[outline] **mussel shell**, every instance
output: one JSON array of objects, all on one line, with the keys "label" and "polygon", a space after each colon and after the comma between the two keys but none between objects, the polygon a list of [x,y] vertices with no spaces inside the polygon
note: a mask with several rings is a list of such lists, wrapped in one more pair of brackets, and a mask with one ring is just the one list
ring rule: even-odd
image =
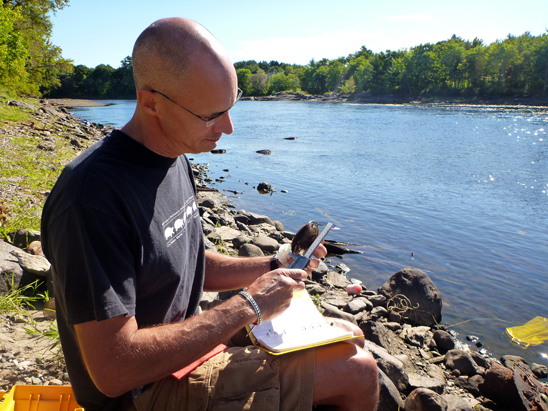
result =
[{"label": "mussel shell", "polygon": [[302,255],[308,249],[319,234],[318,223],[314,221],[310,221],[299,229],[292,241],[291,245],[291,249],[292,253],[298,255]]}]

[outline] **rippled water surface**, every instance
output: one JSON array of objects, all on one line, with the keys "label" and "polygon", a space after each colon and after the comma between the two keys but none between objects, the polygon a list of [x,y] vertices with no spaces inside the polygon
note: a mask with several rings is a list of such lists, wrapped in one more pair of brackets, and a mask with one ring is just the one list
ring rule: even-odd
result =
[{"label": "rippled water surface", "polygon": [[[344,261],[351,269],[349,276],[362,280],[369,289],[376,289],[402,267],[416,267],[426,271],[441,291],[444,303],[443,322],[459,333],[460,339],[473,333],[493,355],[512,354],[525,356],[529,361],[548,364],[548,345],[523,349],[512,345],[505,333],[506,327],[523,324],[536,316],[548,316],[548,112],[542,108],[521,109],[497,107],[390,105],[366,105],[313,102],[263,102],[241,101],[231,111],[235,132],[221,139],[217,148],[226,149],[226,154],[214,155],[209,153],[191,156],[195,162],[210,163],[210,176],[221,181],[213,184],[230,197],[236,207],[263,214],[282,221],[288,230],[295,231],[310,219],[334,221],[340,227],[329,238],[356,244],[361,254],[344,256]],[[104,124],[123,125],[131,116],[135,102],[122,101],[113,106],[72,111],[79,117]],[[261,195],[253,188],[262,181],[269,181],[277,190],[271,195]],[[262,148],[272,150],[269,156],[257,154]],[[293,142],[285,137],[298,137]]]}]

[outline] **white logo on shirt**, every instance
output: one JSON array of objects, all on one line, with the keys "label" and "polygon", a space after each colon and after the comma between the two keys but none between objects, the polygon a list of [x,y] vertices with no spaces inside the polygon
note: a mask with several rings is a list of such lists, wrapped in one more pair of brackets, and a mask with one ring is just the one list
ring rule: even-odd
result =
[{"label": "white logo on shirt", "polygon": [[164,235],[169,247],[186,229],[187,224],[193,216],[197,215],[198,209],[194,197],[188,199],[183,207],[182,207],[162,224],[164,231]]}]

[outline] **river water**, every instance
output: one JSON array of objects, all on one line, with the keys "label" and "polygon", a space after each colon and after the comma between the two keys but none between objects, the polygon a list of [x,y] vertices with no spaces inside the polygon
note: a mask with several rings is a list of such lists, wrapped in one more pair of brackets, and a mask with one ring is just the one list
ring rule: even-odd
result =
[{"label": "river water", "polygon": [[[362,280],[368,288],[376,290],[394,273],[404,267],[415,267],[426,271],[440,290],[443,298],[443,321],[466,343],[466,336],[473,335],[495,356],[506,354],[520,355],[532,362],[548,364],[548,348],[546,344],[526,349],[513,345],[505,332],[507,327],[521,325],[537,316],[548,316],[548,109],[536,107],[529,108],[428,105],[365,105],[327,102],[241,101],[230,112],[236,129],[233,134],[222,138],[217,147],[226,150],[225,154],[203,154],[190,156],[193,162],[208,163],[214,187],[228,195],[235,206],[282,221],[288,230],[295,231],[308,220],[334,221],[340,230],[330,232],[328,238],[355,244],[360,254],[346,254],[342,260],[351,270],[348,276]],[[78,117],[94,122],[119,126],[129,120],[135,106],[135,101],[115,101],[115,106],[72,109]],[[262,181],[269,181],[276,190],[270,195],[261,195],[254,188]],[[256,154],[261,149],[271,149],[271,155]],[[332,265],[341,262],[334,257]]]}]

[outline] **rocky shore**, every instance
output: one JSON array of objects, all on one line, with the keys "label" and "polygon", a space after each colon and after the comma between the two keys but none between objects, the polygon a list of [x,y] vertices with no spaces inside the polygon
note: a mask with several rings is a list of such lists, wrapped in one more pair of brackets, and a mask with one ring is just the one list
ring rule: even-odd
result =
[{"label": "rocky shore", "polygon": [[[305,286],[323,315],[345,319],[358,325],[366,337],[366,347],[375,357],[380,370],[381,392],[381,410],[548,410],[548,386],[543,382],[548,372],[545,366],[526,363],[521,357],[511,356],[493,358],[486,352],[473,351],[461,343],[442,325],[442,294],[426,273],[411,267],[395,273],[376,291],[348,276],[349,268],[333,257],[347,252],[343,244],[327,241],[328,256],[313,273]],[[37,384],[52,385],[69,384],[59,347],[51,348],[52,340],[43,336],[55,327],[50,303],[46,309],[0,313],[0,389],[9,390],[14,384]],[[225,196],[205,184],[208,171],[206,166],[197,164],[193,169],[198,188],[198,201],[207,248],[240,257],[275,254],[281,245],[291,240],[294,234],[285,230],[282,222],[272,220],[267,216],[243,210],[235,210]],[[62,132],[53,128],[37,130],[30,125],[5,125],[0,130],[0,143],[8,144],[10,135],[26,135],[37,140],[37,146],[45,142],[72,144],[78,152],[110,131],[95,124],[84,123],[67,113],[64,107],[44,101],[33,108],[37,121],[64,127]],[[36,279],[48,280],[49,264],[41,253],[39,231],[19,230],[9,234],[9,241],[0,241],[0,292],[4,293]],[[202,303],[203,310],[229,297],[230,293],[205,293]],[[16,184],[9,185],[0,177],[2,197],[33,195],[16,189]]]},{"label": "rocky shore", "polygon": [[247,97],[242,98],[242,100],[257,101],[322,101],[343,102],[363,104],[425,104],[448,105],[458,105],[503,106],[507,108],[539,107],[545,108],[548,104],[548,97],[426,97],[422,96],[418,97],[412,97],[396,95],[378,95],[370,93],[343,94],[337,93],[330,93],[323,95],[311,95],[300,92],[280,92],[269,96]]}]

